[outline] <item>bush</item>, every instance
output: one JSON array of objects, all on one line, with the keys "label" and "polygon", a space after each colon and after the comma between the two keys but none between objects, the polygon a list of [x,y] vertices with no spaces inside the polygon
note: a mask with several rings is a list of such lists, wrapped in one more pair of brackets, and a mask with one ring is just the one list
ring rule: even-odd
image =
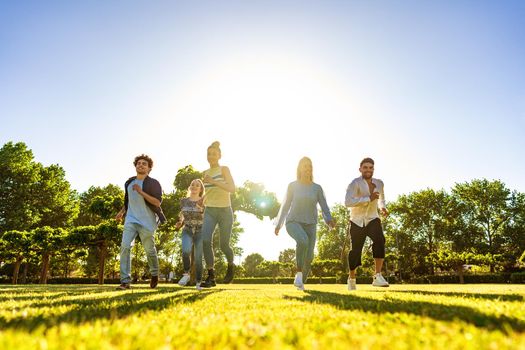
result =
[{"label": "bush", "polygon": [[525,272],[518,272],[516,273],[512,273],[510,276],[510,282],[513,283],[525,283]]},{"label": "bush", "polygon": [[[510,273],[500,273],[498,274],[488,274],[466,275],[464,277],[464,282],[472,284],[481,283],[510,283]],[[459,277],[456,275],[430,275],[426,276],[422,276],[414,278],[408,281],[408,283],[417,284],[452,284],[459,283]]]},{"label": "bush", "polygon": [[[97,284],[98,282],[98,278],[74,277],[65,278],[61,277],[63,278],[52,278],[48,279],[47,283],[50,284]],[[107,284],[120,284],[120,280],[118,279],[104,279],[104,283]]]}]

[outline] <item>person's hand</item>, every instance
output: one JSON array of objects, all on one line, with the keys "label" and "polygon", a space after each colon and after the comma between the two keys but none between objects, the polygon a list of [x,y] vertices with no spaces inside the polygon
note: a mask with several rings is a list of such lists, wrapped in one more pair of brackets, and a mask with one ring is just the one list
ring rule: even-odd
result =
[{"label": "person's hand", "polygon": [[135,183],[132,187],[132,189],[140,194],[142,193],[142,189],[141,186]]},{"label": "person's hand", "polygon": [[124,211],[122,210],[120,211],[119,211],[115,217],[115,219],[117,222],[121,222],[122,219],[124,215]]},{"label": "person's hand", "polygon": [[276,227],[274,231],[275,235],[278,236],[279,234],[280,228]]},{"label": "person's hand", "polygon": [[379,198],[379,192],[374,192],[368,197],[370,197],[370,201],[373,201]]},{"label": "person's hand", "polygon": [[178,221],[175,225],[175,229],[176,231],[180,230],[181,226],[182,228],[183,223],[180,221]]},{"label": "person's hand", "polygon": [[203,179],[203,183],[206,183],[213,184],[214,182],[213,178],[207,174],[206,174]]},{"label": "person's hand", "polygon": [[327,223],[330,228],[331,229],[335,229],[336,227],[336,223],[335,219],[333,219]]},{"label": "person's hand", "polygon": [[381,208],[381,214],[385,217],[387,217],[389,214],[388,210],[385,208]]},{"label": "person's hand", "polygon": [[196,203],[196,206],[200,209],[201,209],[205,206],[204,205],[203,203],[206,196],[205,194],[204,196],[199,199]]}]

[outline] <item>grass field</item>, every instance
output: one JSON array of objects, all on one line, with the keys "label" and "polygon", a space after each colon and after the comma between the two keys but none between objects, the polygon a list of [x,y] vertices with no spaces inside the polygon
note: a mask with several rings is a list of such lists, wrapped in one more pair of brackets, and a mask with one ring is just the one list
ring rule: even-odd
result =
[{"label": "grass field", "polygon": [[0,349],[157,349],[218,348],[241,349],[249,348],[272,349],[304,348],[311,349],[525,349],[525,285],[396,285],[383,289],[360,285],[357,292],[349,294],[343,285],[308,285],[306,292],[301,292],[289,285],[225,285],[199,292],[190,287],[182,288],[172,285],[161,285],[155,291],[141,285],[125,292],[113,290],[115,286],[13,286],[1,285],[0,290]]}]

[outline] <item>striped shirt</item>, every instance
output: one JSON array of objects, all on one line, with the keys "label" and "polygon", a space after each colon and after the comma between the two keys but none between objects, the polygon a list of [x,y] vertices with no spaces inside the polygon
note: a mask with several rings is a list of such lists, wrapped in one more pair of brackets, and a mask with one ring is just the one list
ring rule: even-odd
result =
[{"label": "striped shirt", "polygon": [[[227,191],[213,184],[205,183],[205,187],[206,195],[204,201],[204,205],[207,207],[231,207],[230,193]],[[222,171],[222,166],[211,168],[205,171],[203,175],[208,175],[216,181],[224,183],[225,181]]]}]

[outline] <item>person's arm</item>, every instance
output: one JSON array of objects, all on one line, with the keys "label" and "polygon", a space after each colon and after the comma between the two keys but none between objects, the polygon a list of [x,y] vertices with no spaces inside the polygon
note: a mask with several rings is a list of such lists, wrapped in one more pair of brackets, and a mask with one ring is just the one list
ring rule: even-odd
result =
[{"label": "person's arm", "polygon": [[162,190],[160,184],[155,180],[150,178],[151,184],[148,184],[148,186],[151,185],[148,189],[149,193],[145,192],[138,184],[133,184],[133,190],[137,191],[146,201],[156,207],[160,207],[162,199]]},{"label": "person's arm", "polygon": [[178,231],[184,224],[184,217],[181,211],[179,214],[179,219],[175,225],[175,230]]},{"label": "person's arm", "polygon": [[290,209],[293,198],[293,193],[292,184],[289,184],[288,186],[286,195],[275,222],[276,222],[276,225],[274,233],[278,235],[280,228],[281,228]]},{"label": "person's arm", "polygon": [[368,196],[359,197],[357,196],[358,190],[359,189],[357,181],[352,181],[349,185],[347,189],[345,199],[345,203],[346,207],[351,207],[364,206],[368,205],[370,201],[370,197]]},{"label": "person's arm", "polygon": [[128,186],[130,182],[131,179],[129,179],[125,182],[124,186],[124,190],[125,194],[124,199],[124,204],[120,211],[119,211],[115,217],[116,222],[120,222],[125,216],[127,209],[129,199],[128,196]]},{"label": "person's arm", "polygon": [[125,206],[123,206],[120,211],[119,211],[115,217],[115,220],[118,222],[120,222],[125,215],[126,214],[126,210]]},{"label": "person's arm", "polygon": [[381,180],[380,182],[380,186],[378,202],[378,207],[383,215],[386,216],[388,215],[388,211],[386,207],[386,204],[384,192],[384,184]]},{"label": "person's arm", "polygon": [[228,192],[233,193],[235,192],[235,184],[230,171],[228,167],[224,166],[221,167],[222,176],[224,180],[225,181],[218,181],[212,178],[211,176],[207,175],[204,176],[203,182],[212,184]]},{"label": "person's arm", "polygon": [[331,215],[330,210],[327,204],[326,198],[324,194],[324,192],[321,186],[320,185],[317,193],[318,201],[318,202],[321,208],[323,218],[327,225],[333,228],[335,225],[334,221]]}]

